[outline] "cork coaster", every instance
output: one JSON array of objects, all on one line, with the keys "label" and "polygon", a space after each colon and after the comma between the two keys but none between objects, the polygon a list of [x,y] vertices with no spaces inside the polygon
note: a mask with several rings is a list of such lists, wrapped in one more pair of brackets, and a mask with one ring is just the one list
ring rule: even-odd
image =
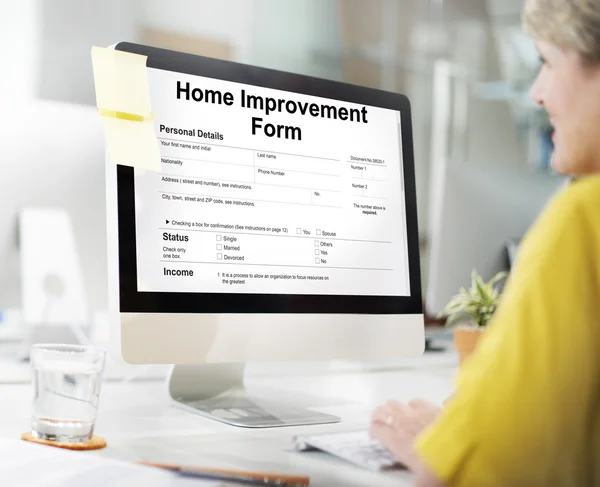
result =
[{"label": "cork coaster", "polygon": [[105,439],[99,436],[93,435],[91,440],[87,442],[76,442],[72,443],[52,441],[35,438],[30,431],[22,434],[21,439],[25,441],[51,446],[65,449],[82,451],[85,450],[95,450],[104,448],[107,444]]}]

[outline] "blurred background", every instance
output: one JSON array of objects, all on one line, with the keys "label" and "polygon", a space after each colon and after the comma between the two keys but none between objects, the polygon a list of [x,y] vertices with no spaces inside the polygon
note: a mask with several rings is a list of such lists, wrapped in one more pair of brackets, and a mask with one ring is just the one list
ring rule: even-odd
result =
[{"label": "blurred background", "polygon": [[[540,67],[535,45],[521,31],[522,0],[168,0],[0,0],[0,20],[2,72],[0,79],[0,105],[3,113],[0,130],[4,150],[0,160],[0,197],[4,214],[0,220],[0,309],[18,306],[19,296],[11,296],[18,258],[14,221],[21,206],[38,202],[36,198],[46,190],[42,203],[68,206],[80,244],[85,286],[94,289],[94,275],[102,272],[105,261],[101,231],[104,225],[102,132],[85,117],[96,110],[90,51],[92,45],[107,46],[124,40],[325,78],[407,94],[412,104],[412,109],[421,252],[423,289],[426,296],[430,278],[431,246],[441,199],[438,178],[442,165],[451,164],[476,171],[486,168],[519,168],[542,178],[550,171],[548,163],[551,150],[550,127],[544,113],[529,100],[527,92]],[[78,158],[100,161],[97,166],[53,192],[44,185],[52,178],[48,167],[69,164],[58,141],[61,133],[67,136],[65,144],[78,147]],[[102,314],[106,293],[99,284],[90,301],[91,313]],[[45,140],[42,133],[33,137],[32,124],[37,119],[45,134],[56,134]],[[88,206],[74,205],[75,194],[86,197]],[[23,167],[36,167],[26,178],[15,166]],[[490,226],[495,222],[484,216]]]}]

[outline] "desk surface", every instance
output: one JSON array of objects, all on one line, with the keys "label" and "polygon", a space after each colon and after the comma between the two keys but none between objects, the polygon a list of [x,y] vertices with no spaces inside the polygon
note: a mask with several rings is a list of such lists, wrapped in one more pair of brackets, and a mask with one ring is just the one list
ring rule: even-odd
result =
[{"label": "desk surface", "polygon": [[[164,381],[106,382],[103,386],[96,432],[107,439],[108,447],[102,451],[86,453],[133,461],[140,460],[309,475],[313,487],[395,486],[411,485],[410,475],[403,471],[374,474],[320,452],[295,452],[291,446],[291,436],[301,433],[339,431],[366,428],[373,407],[391,398],[402,400],[420,396],[440,404],[451,392],[457,361],[453,352],[428,354],[417,359],[374,364],[338,363],[332,365],[313,364],[309,367],[292,365],[269,374],[268,365],[249,373],[248,389],[267,388],[303,397],[311,397],[310,404],[317,410],[342,416],[342,422],[335,425],[250,430],[228,426],[179,409],[168,402]],[[30,427],[31,386],[28,382],[0,385],[0,435],[17,438]]]}]

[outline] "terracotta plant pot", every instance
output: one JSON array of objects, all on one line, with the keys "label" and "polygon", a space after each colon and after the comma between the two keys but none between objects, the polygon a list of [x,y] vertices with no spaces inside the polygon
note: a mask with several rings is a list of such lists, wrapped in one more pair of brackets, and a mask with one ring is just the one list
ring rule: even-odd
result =
[{"label": "terracotta plant pot", "polygon": [[462,365],[474,351],[485,329],[472,326],[462,326],[454,329],[453,335],[455,346],[459,354],[459,364]]}]

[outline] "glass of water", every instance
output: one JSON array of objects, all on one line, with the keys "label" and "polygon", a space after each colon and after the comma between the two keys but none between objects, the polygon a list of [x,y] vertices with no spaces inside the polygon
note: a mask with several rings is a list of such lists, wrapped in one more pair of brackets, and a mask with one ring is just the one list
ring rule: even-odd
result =
[{"label": "glass of water", "polygon": [[35,438],[60,442],[86,442],[92,438],[96,418],[106,354],[104,350],[89,346],[40,344],[31,346],[30,358],[33,371],[33,381],[32,434]]}]

